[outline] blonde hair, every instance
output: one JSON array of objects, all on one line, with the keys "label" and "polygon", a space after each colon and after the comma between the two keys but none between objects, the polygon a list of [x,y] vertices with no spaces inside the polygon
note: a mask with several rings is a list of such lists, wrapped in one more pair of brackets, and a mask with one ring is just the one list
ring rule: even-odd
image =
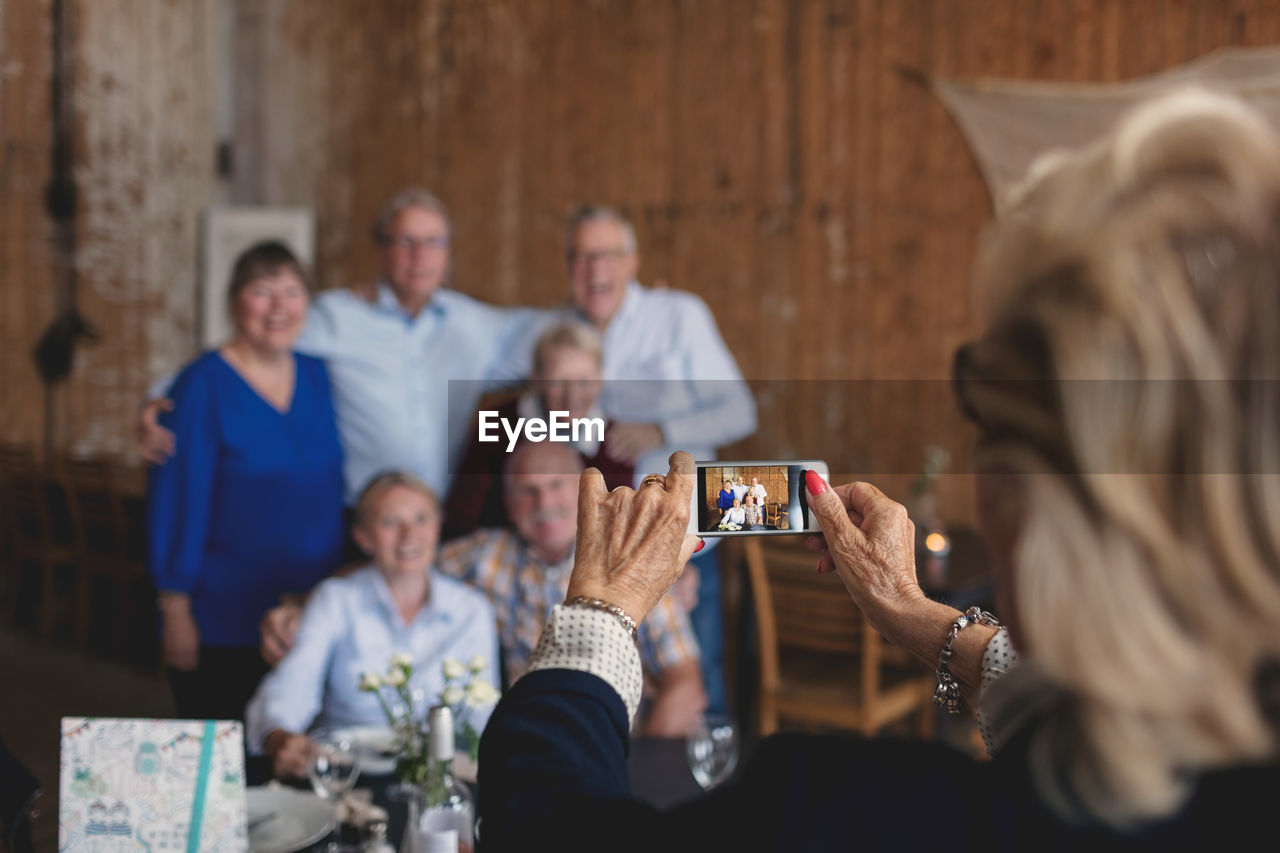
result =
[{"label": "blonde hair", "polygon": [[601,336],[594,328],[577,321],[567,321],[552,325],[539,336],[533,349],[533,371],[536,376],[544,375],[550,352],[557,349],[571,349],[579,351],[590,357],[600,366],[603,362],[603,345]]},{"label": "blonde hair", "polygon": [[442,510],[438,496],[423,480],[411,473],[399,470],[388,470],[375,475],[362,489],[355,506],[354,524],[358,526],[366,523],[376,501],[390,489],[399,486],[412,490],[426,497],[432,504],[438,513]]},{"label": "blonde hair", "polygon": [[1019,534],[1011,567],[1019,643],[1038,678],[1061,689],[1066,699],[1032,737],[1031,768],[1041,793],[1062,816],[1086,815],[1117,826],[1166,815],[1183,805],[1199,771],[1276,756],[1277,732],[1257,697],[1258,675],[1280,656],[1280,387],[1280,143],[1265,121],[1236,100],[1194,89],[1159,98],[1126,117],[1110,137],[1072,158],[1059,158],[1018,194],[1018,203],[992,231],[977,272],[993,300],[991,328],[957,363],[957,393],[982,430],[976,460],[980,474],[1014,474]]}]

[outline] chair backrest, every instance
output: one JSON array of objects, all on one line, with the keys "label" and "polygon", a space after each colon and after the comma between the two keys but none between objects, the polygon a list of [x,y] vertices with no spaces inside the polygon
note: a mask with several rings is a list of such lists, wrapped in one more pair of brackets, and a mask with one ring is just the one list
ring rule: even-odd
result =
[{"label": "chair backrest", "polygon": [[764,542],[759,538],[750,538],[745,547],[759,618],[761,607],[770,609],[775,642],[779,646],[855,655],[861,648],[861,615],[838,579],[816,574],[817,554],[797,547],[793,537],[786,537],[784,542]]},{"label": "chair backrest", "polygon": [[0,444],[0,508],[3,512],[3,524],[10,542],[21,551],[49,546],[53,538],[53,530],[45,472],[32,449],[24,445]]},{"label": "chair backrest", "polygon": [[127,558],[130,541],[128,521],[116,476],[116,461],[106,456],[79,457],[61,456],[54,463],[56,474],[65,492],[75,545],[83,559],[99,558],[122,559]]},{"label": "chair backrest", "polygon": [[[888,663],[883,638],[870,626],[836,577],[816,574],[817,554],[801,547],[799,536],[746,539],[743,550],[752,589],[760,644],[760,696],[762,734],[771,733],[784,703],[794,713],[794,702],[785,702],[779,691],[788,650],[795,650],[803,660],[791,659],[791,663],[821,663],[825,676],[856,689],[858,706],[835,710],[812,708],[814,721],[838,718],[845,724],[868,733],[904,712],[900,710],[921,705],[916,699],[902,700],[899,679],[883,680]],[[895,694],[889,703],[886,689]],[[912,686],[913,697],[919,690]]]}]

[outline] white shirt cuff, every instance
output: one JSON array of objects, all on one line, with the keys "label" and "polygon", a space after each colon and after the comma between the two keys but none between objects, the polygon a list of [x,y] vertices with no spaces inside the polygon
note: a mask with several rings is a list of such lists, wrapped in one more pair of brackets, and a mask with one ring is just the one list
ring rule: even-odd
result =
[{"label": "white shirt cuff", "polygon": [[1007,628],[1000,627],[988,643],[983,655],[981,667],[981,680],[977,713],[977,722],[980,733],[989,754],[994,755],[996,750],[994,745],[997,741],[990,722],[984,715],[982,709],[981,698],[991,684],[998,680],[1018,663],[1018,654],[1012,645]]},{"label": "white shirt cuff", "polygon": [[530,659],[527,672],[545,669],[569,669],[591,673],[603,679],[616,691],[626,707],[629,730],[634,722],[641,696],[643,677],[638,650],[629,633],[614,615],[593,608],[556,605]]}]

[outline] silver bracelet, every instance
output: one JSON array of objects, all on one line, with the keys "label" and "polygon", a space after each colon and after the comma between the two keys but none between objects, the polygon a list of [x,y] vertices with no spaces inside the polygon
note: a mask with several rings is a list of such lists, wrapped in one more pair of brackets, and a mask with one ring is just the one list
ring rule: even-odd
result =
[{"label": "silver bracelet", "polygon": [[953,643],[960,632],[971,624],[979,623],[991,627],[999,627],[1000,623],[992,614],[976,606],[972,606],[954,620],[940,652],[936,674],[938,683],[933,695],[934,704],[940,707],[945,705],[949,714],[957,716],[960,712],[960,688],[949,667],[953,654]]},{"label": "silver bracelet", "polygon": [[599,599],[582,596],[577,596],[565,602],[567,606],[574,606],[585,607],[600,610],[616,617],[629,634],[634,642],[637,638],[637,625],[634,619],[618,606]]}]

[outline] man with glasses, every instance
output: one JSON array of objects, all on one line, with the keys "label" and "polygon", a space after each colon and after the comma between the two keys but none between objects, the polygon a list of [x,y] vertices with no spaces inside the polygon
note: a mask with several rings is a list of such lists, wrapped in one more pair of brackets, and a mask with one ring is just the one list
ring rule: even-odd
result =
[{"label": "man with glasses", "polygon": [[[667,459],[674,450],[686,450],[700,460],[715,458],[715,448],[749,436],[756,430],[756,404],[706,302],[695,294],[671,289],[646,288],[636,280],[639,258],[634,228],[617,210],[602,206],[583,206],[566,221],[565,244],[571,304],[545,313],[525,331],[523,341],[512,347],[512,360],[500,371],[505,375],[527,375],[533,340],[548,324],[578,318],[598,328],[604,340],[602,409],[612,422],[606,440],[610,453],[635,466],[636,485],[648,473],[667,471]],[[698,577],[697,603],[690,615],[701,650],[709,711],[724,712],[727,706],[722,669],[723,641],[718,569],[713,547],[706,547],[690,562]]]},{"label": "man with glasses", "polygon": [[[378,212],[373,229],[381,264],[381,278],[365,288],[328,290],[314,300],[296,349],[325,360],[333,388],[338,429],[344,453],[345,481],[349,504],[373,475],[387,468],[408,468],[440,494],[446,494],[451,476],[449,459],[455,459],[484,385],[478,382],[455,383],[454,399],[449,399],[449,379],[488,380],[529,313],[527,309],[505,309],[487,305],[443,286],[449,274],[451,226],[446,208],[434,194],[412,187],[393,195]],[[162,401],[145,408],[140,427],[141,453],[152,461],[161,462],[176,451],[172,435],[154,422]]]}]

